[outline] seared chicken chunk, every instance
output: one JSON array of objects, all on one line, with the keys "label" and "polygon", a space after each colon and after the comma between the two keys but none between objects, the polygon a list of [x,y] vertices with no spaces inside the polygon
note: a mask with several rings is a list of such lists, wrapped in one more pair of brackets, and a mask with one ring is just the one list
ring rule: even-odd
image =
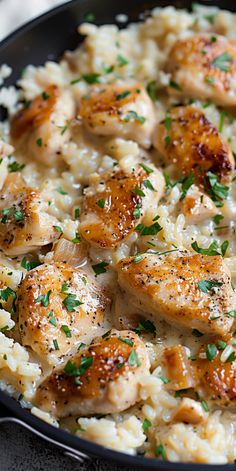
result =
[{"label": "seared chicken chunk", "polygon": [[64,417],[71,414],[75,415],[79,414],[83,416],[89,415],[121,412],[134,404],[138,399],[138,387],[141,376],[149,371],[150,365],[146,347],[136,334],[131,331],[120,331],[112,330],[95,341],[88,347],[84,348],[62,368],[55,371],[40,385],[36,397],[36,404],[57,417]]},{"label": "seared chicken chunk", "polygon": [[47,202],[43,200],[38,190],[30,187],[27,187],[19,173],[10,173],[6,179],[3,188],[0,193],[0,248],[8,255],[14,256],[24,254],[37,248],[48,244],[58,237],[58,232],[54,229],[57,223],[57,219],[47,213],[48,206]]},{"label": "seared chicken chunk", "polygon": [[87,335],[90,339],[98,333],[98,329],[103,322],[105,310],[109,305],[110,301],[102,289],[96,285],[92,279],[84,272],[66,263],[55,263],[51,265],[44,264],[29,272],[19,287],[17,295],[17,305],[19,316],[19,328],[23,345],[29,346],[39,355],[50,363],[56,363],[58,359],[69,352],[75,344]]},{"label": "seared chicken chunk", "polygon": [[80,231],[82,236],[93,245],[112,248],[116,247],[119,243],[133,232],[138,224],[147,213],[151,207],[156,206],[163,193],[165,185],[164,179],[160,171],[149,165],[148,170],[149,174],[139,165],[135,165],[130,172],[123,170],[117,166],[114,170],[109,170],[98,176],[91,186],[87,189],[84,198],[81,219]]},{"label": "seared chicken chunk", "polygon": [[206,391],[213,400],[222,404],[236,403],[236,352],[235,343],[235,339],[227,335],[227,338],[215,340],[208,344],[201,347],[196,363],[198,377],[200,382]]},{"label": "seared chicken chunk", "polygon": [[165,349],[163,355],[163,364],[165,368],[167,377],[170,381],[168,384],[169,388],[175,390],[180,390],[194,387],[196,383],[195,373],[187,354],[185,347],[181,345],[176,345]]},{"label": "seared chicken chunk", "polygon": [[178,408],[172,417],[173,422],[180,422],[189,423],[195,425],[196,425],[202,422],[206,419],[208,415],[204,410],[201,403],[194,400],[186,397],[182,399],[180,404]]},{"label": "seared chicken chunk", "polygon": [[217,209],[214,203],[210,197],[202,192],[194,185],[189,190],[186,196],[181,203],[181,211],[184,215],[187,223],[193,224],[197,224],[202,222],[209,218],[213,218],[217,213]]},{"label": "seared chicken chunk", "polygon": [[177,87],[169,87],[169,93],[202,100],[211,100],[219,105],[228,106],[236,106],[236,42],[228,39],[222,36],[203,33],[205,34],[196,34],[190,37],[176,41],[169,55],[166,69],[171,75],[172,80],[177,84]]},{"label": "seared chicken chunk", "polygon": [[163,255],[145,253],[137,260],[133,257],[125,258],[118,263],[118,281],[122,289],[127,292],[133,305],[144,311],[146,315],[154,321],[156,316],[162,316],[167,322],[185,326],[191,328],[195,328],[203,332],[216,333],[224,333],[230,330],[233,320],[227,313],[234,308],[235,296],[231,284],[230,273],[221,256],[192,255],[179,252]]},{"label": "seared chicken chunk", "polygon": [[11,136],[17,149],[23,144],[26,145],[26,148],[31,157],[45,165],[50,166],[54,166],[57,162],[63,144],[69,140],[70,136],[70,131],[68,127],[68,123],[75,115],[75,107],[74,102],[69,92],[61,90],[56,86],[51,85],[42,95],[36,97],[27,107],[20,109],[18,113],[13,117],[11,124]]},{"label": "seared chicken chunk", "polygon": [[82,98],[80,105],[80,114],[84,124],[89,131],[97,135],[106,136],[116,136],[123,137],[134,140],[144,147],[150,147],[151,141],[151,135],[155,122],[153,105],[143,85],[137,84],[130,86],[105,85],[93,88],[90,95]]},{"label": "seared chicken chunk", "polygon": [[206,177],[207,172],[211,172],[218,176],[219,180],[223,183],[228,183],[233,179],[235,165],[233,156],[231,151],[218,131],[215,127],[206,117],[202,110],[194,106],[174,107],[164,121],[157,126],[154,136],[154,145],[169,163],[174,163],[183,175],[188,175],[193,171],[196,183],[202,183]]}]

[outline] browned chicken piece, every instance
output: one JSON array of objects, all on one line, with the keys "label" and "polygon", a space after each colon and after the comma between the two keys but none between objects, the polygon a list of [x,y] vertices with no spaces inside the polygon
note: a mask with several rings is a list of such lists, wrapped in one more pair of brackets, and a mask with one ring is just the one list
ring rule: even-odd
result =
[{"label": "browned chicken piece", "polygon": [[80,104],[80,115],[85,126],[91,133],[102,136],[117,136],[135,140],[142,146],[146,148],[150,147],[151,143],[151,136],[155,123],[155,119],[152,101],[149,97],[143,85],[139,84],[129,86],[105,85],[93,87],[89,96],[82,98]]},{"label": "browned chicken piece", "polygon": [[48,203],[44,201],[40,193],[37,189],[31,187],[27,187],[19,173],[10,173],[7,177],[0,193],[0,247],[7,255],[14,256],[21,255],[40,247],[49,244],[58,237],[58,233],[54,228],[58,223],[57,219],[47,213]]},{"label": "browned chicken piece", "polygon": [[146,214],[150,207],[157,206],[158,202],[163,194],[165,186],[163,175],[152,165],[148,165],[148,169],[149,174],[140,166],[134,166],[130,174],[117,166],[115,170],[109,170],[98,176],[91,186],[87,189],[84,197],[81,218],[80,233],[87,241],[93,245],[106,248],[114,248],[132,233],[138,224]]},{"label": "browned chicken piece", "polygon": [[168,90],[171,94],[203,100],[211,100],[220,106],[236,106],[236,42],[220,35],[201,33],[187,38],[176,41],[169,55],[166,70],[171,76],[172,82],[175,86],[170,86]]},{"label": "browned chicken piece", "polygon": [[177,345],[171,347],[165,348],[162,361],[165,368],[167,378],[170,382],[166,385],[171,389],[176,390],[176,391],[184,389],[192,388],[196,385],[196,381],[195,372],[189,359],[187,355],[186,349],[181,345]]},{"label": "browned chicken piece", "polygon": [[38,406],[58,417],[78,414],[84,416],[98,414],[104,414],[120,412],[133,405],[138,399],[138,387],[141,376],[149,371],[150,365],[146,347],[136,334],[131,331],[120,331],[112,330],[81,351],[64,366],[54,372],[39,386],[35,401]]},{"label": "browned chicken piece", "polygon": [[[232,403],[236,404],[236,357],[235,338],[228,336],[226,338],[215,340],[208,344],[201,347],[196,363],[197,373],[200,382],[203,386],[210,398],[215,401],[225,405]],[[233,348],[227,353],[227,349],[230,344]]]},{"label": "browned chicken piece", "polygon": [[214,125],[208,120],[203,111],[194,106],[183,106],[173,108],[165,120],[158,124],[154,134],[154,145],[157,149],[166,159],[170,163],[174,163],[183,175],[188,175],[193,171],[196,184],[202,183],[206,177],[207,172],[211,172],[218,176],[221,183],[228,183],[233,179],[235,165],[233,156],[230,149]]},{"label": "browned chicken piece", "polygon": [[69,92],[61,90],[56,85],[50,85],[42,94],[38,96],[31,102],[27,103],[27,107],[21,108],[11,121],[11,137],[17,149],[23,145],[25,146],[31,157],[45,165],[50,167],[56,165],[63,144],[69,140],[70,136],[70,131],[68,127],[68,123],[75,115],[75,107],[74,102]]},{"label": "browned chicken piece", "polygon": [[176,422],[180,422],[189,423],[195,425],[199,424],[206,420],[208,416],[207,412],[205,411],[204,410],[201,403],[194,400],[190,398],[184,397],[172,417],[172,421]]},{"label": "browned chicken piece", "polygon": [[177,251],[177,252],[161,255],[150,253],[143,254],[139,257],[130,257],[122,260],[117,264],[118,276],[118,281],[121,287],[129,296],[129,300],[133,306],[144,311],[145,315],[155,322],[155,318],[163,317],[167,322],[185,326],[191,328],[195,328],[203,332],[224,334],[230,330],[234,319],[226,314],[235,307],[235,295],[231,285],[230,273],[221,256],[209,256],[197,254],[192,255],[185,252]]},{"label": "browned chicken piece", "polygon": [[66,263],[55,263],[51,265],[45,264],[30,271],[19,287],[17,295],[17,307],[19,315],[19,328],[23,345],[28,346],[40,356],[51,364],[55,364],[87,335],[91,339],[99,333],[98,329],[104,320],[104,314],[110,303],[109,299],[103,290],[84,272]]},{"label": "browned chicken piece", "polygon": [[192,224],[198,224],[206,220],[214,217],[217,213],[217,209],[214,203],[211,198],[203,193],[194,185],[194,186],[190,188],[186,196],[181,203],[181,211],[184,215],[187,223]]}]

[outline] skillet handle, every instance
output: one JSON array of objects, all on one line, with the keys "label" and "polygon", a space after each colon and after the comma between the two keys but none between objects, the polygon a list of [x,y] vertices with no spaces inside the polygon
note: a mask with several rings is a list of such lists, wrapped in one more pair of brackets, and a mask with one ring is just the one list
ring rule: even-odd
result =
[{"label": "skillet handle", "polygon": [[[87,455],[81,452],[55,440],[43,434],[16,417],[12,417],[8,415],[9,416],[0,417],[0,427],[2,423],[3,424],[8,423],[13,423],[18,425],[29,431],[34,434],[38,437],[48,442],[48,443],[57,447],[61,450],[63,451],[64,455],[69,457],[75,460],[81,464],[85,462],[86,461],[91,461],[91,458]],[[8,412],[6,408],[6,411],[9,415],[9,410]]]}]

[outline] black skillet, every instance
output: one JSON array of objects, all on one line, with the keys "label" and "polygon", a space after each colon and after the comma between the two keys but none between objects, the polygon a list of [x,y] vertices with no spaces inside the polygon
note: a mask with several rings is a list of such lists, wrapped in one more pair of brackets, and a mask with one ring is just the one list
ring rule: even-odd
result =
[{"label": "black skillet", "polygon": [[[77,35],[77,27],[84,19],[88,13],[94,13],[96,24],[115,23],[115,16],[119,13],[124,13],[128,15],[130,21],[138,21],[140,13],[156,6],[166,6],[172,4],[181,8],[190,8],[192,2],[188,0],[146,0],[112,0],[74,0],[53,10],[27,24],[12,34],[0,44],[0,63],[6,63],[13,68],[13,74],[5,83],[9,85],[14,84],[27,64],[33,64],[38,65],[43,64],[47,60],[57,60],[66,49],[74,49],[82,39]],[[4,393],[0,391],[0,424],[9,421],[17,423],[29,429],[40,437],[61,448],[64,452],[80,461],[90,457],[99,457],[134,469],[171,471],[221,471],[236,471],[236,464],[224,465],[208,465],[173,463],[164,462],[156,459],[151,459],[128,455],[110,450],[70,434],[63,430],[54,428],[31,414],[28,410],[22,409],[19,403]],[[232,11],[236,10],[236,0],[210,0],[200,2],[206,5],[215,5]]]}]

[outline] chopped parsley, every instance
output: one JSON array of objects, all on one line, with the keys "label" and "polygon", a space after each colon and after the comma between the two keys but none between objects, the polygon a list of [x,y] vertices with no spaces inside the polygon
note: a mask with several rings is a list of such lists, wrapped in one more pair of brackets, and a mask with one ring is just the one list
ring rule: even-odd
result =
[{"label": "chopped parsley", "polygon": [[143,116],[138,115],[136,111],[130,110],[129,110],[126,116],[125,116],[123,120],[126,122],[133,121],[137,121],[141,124],[144,124],[146,120],[147,119]]},{"label": "chopped parsley", "polygon": [[10,296],[11,297],[12,297],[14,301],[16,298],[16,294],[14,290],[13,290],[9,287],[6,288],[2,290],[0,290],[0,299],[2,299],[2,300],[7,302]]},{"label": "chopped parsley", "polygon": [[142,224],[141,223],[136,226],[135,231],[138,232],[139,232],[140,236],[148,236],[152,235],[153,236],[155,235],[162,230],[162,228],[158,222],[154,222],[153,224],[149,226],[145,226]]},{"label": "chopped parsley", "polygon": [[49,313],[49,323],[55,327],[57,326],[57,320],[55,316],[54,317],[54,313],[52,309]]},{"label": "chopped parsley", "polygon": [[205,293],[209,293],[208,292],[213,290],[214,288],[222,286],[223,283],[222,282],[207,280],[203,280],[199,282],[198,281],[197,285],[199,289]]},{"label": "chopped parsley", "polygon": [[93,73],[89,74],[84,74],[80,77],[77,79],[71,81],[70,84],[72,85],[76,84],[82,80],[89,84],[95,84],[99,83],[100,74],[96,73]]},{"label": "chopped parsley", "polygon": [[155,102],[157,99],[157,85],[155,80],[148,82],[147,86],[146,87],[147,92],[149,95],[151,99],[151,100]]},{"label": "chopped parsley", "polygon": [[180,200],[182,201],[186,196],[188,191],[190,188],[194,183],[194,174],[192,173],[187,177],[185,177],[182,181],[182,192],[180,196]]},{"label": "chopped parsley", "polygon": [[210,85],[214,85],[215,81],[214,78],[213,78],[209,76],[207,76],[205,80],[206,80],[206,83],[207,81]]},{"label": "chopped parsley", "polygon": [[57,126],[57,128],[61,130],[60,134],[63,135],[66,131],[68,129],[68,125],[64,125],[62,126]]},{"label": "chopped parsley", "polygon": [[218,352],[218,350],[215,344],[207,344],[205,351],[206,355],[208,360],[211,361],[217,356]]},{"label": "chopped parsley", "polygon": [[83,304],[82,302],[76,299],[76,294],[71,294],[71,293],[66,296],[66,297],[63,301],[63,305],[64,305],[68,312],[74,312],[76,307],[77,307]]},{"label": "chopped parsley", "polygon": [[13,214],[13,219],[14,217],[15,221],[21,221],[23,220],[25,216],[23,212],[20,210],[16,210]]},{"label": "chopped parsley", "polygon": [[25,164],[20,164],[16,161],[14,161],[8,164],[8,169],[9,173],[17,172],[22,170],[25,166]]},{"label": "chopped parsley", "polygon": [[81,238],[79,233],[76,233],[76,235],[71,241],[72,243],[77,244],[81,242]]},{"label": "chopped parsley", "polygon": [[39,137],[36,141],[36,143],[38,147],[42,147],[43,143],[43,142],[41,137]]},{"label": "chopped parsley", "polygon": [[61,330],[65,333],[67,338],[71,338],[72,336],[72,335],[71,331],[67,325],[62,325],[61,328]]},{"label": "chopped parsley", "polygon": [[63,195],[67,195],[68,193],[60,186],[56,188],[55,187],[55,192],[56,190],[59,194]]},{"label": "chopped parsley", "polygon": [[132,347],[134,344],[134,342],[130,339],[125,338],[121,337],[117,338],[122,342]]},{"label": "chopped parsley", "polygon": [[146,431],[152,426],[152,424],[149,420],[145,418],[142,425],[143,430]]},{"label": "chopped parsley", "polygon": [[95,20],[95,15],[92,13],[87,13],[84,17],[84,21],[89,22],[94,22]]},{"label": "chopped parsley", "polygon": [[153,334],[154,338],[156,335],[156,328],[153,323],[149,320],[147,320],[143,319],[145,320],[140,320],[140,321],[137,327],[134,329],[135,333],[139,334],[142,333],[149,333]]},{"label": "chopped parsley", "polygon": [[158,456],[156,457],[161,456],[163,460],[167,460],[167,455],[163,444],[160,443],[156,448],[155,451],[155,455]]},{"label": "chopped parsley", "polygon": [[64,372],[67,373],[68,376],[76,377],[77,376],[83,375],[88,367],[90,367],[93,363],[93,357],[82,357],[81,360],[79,367],[76,363],[69,360],[65,366],[64,368]]},{"label": "chopped parsley", "polygon": [[97,205],[102,209],[104,208],[105,204],[105,199],[100,199],[97,201]]},{"label": "chopped parsley", "polygon": [[144,197],[145,195],[145,194],[142,190],[137,184],[135,188],[136,189],[131,189],[130,192],[136,194],[136,195]]},{"label": "chopped parsley", "polygon": [[162,375],[159,375],[158,378],[162,380],[161,381],[165,384],[166,384],[170,383],[170,379],[169,379],[166,377]]},{"label": "chopped parsley", "polygon": [[230,70],[230,65],[233,60],[232,56],[227,52],[225,52],[221,54],[213,59],[211,63],[214,67],[220,69],[218,70],[224,71],[226,72]]},{"label": "chopped parsley", "polygon": [[136,367],[137,365],[137,367],[141,366],[141,363],[137,355],[136,350],[132,350],[128,358],[128,362],[131,367]]},{"label": "chopped parsley", "polygon": [[140,208],[141,210],[141,205],[139,202],[134,209],[132,214],[135,219],[139,219],[141,217],[141,213]]},{"label": "chopped parsley", "polygon": [[228,312],[227,315],[231,317],[236,318],[236,310],[232,310]]},{"label": "chopped parsley", "polygon": [[55,350],[59,350],[59,348],[58,341],[55,339],[53,339],[53,343],[54,347]]},{"label": "chopped parsley", "polygon": [[131,92],[127,90],[123,92],[116,95],[116,99],[119,100],[121,100],[125,98],[129,95],[131,94]]},{"label": "chopped parsley", "polygon": [[170,87],[176,89],[174,90],[182,91],[182,87],[175,81],[174,80],[170,80],[169,85]]},{"label": "chopped parsley", "polygon": [[220,214],[218,214],[214,216],[213,220],[216,225],[220,225],[219,224],[224,218],[224,216]]},{"label": "chopped parsley", "polygon": [[92,264],[92,268],[95,273],[96,277],[97,276],[106,272],[106,267],[110,264],[104,261],[97,264],[93,265]]},{"label": "chopped parsley", "polygon": [[217,342],[217,346],[219,350],[224,350],[226,348],[227,344],[228,343],[222,340],[218,340]]},{"label": "chopped parsley", "polygon": [[46,91],[43,91],[42,94],[42,98],[43,100],[47,100],[51,97],[50,96]]},{"label": "chopped parsley", "polygon": [[50,299],[49,299],[52,292],[52,290],[50,290],[46,293],[41,295],[33,301],[36,303],[42,302],[41,303],[41,305],[44,307],[48,307],[49,303],[50,303]]},{"label": "chopped parsley", "polygon": [[61,293],[66,293],[68,291],[68,287],[69,289],[68,283],[64,282],[66,283],[63,283],[61,289]]},{"label": "chopped parsley", "polygon": [[216,175],[209,171],[207,174],[208,179],[210,187],[211,188],[207,188],[207,192],[211,197],[217,207],[221,207],[223,205],[222,200],[226,199],[228,197],[229,189],[230,188],[225,185],[221,184],[218,180],[218,178]]},{"label": "chopped parsley", "polygon": [[236,358],[236,354],[234,350],[227,358],[225,361],[225,363],[232,363]]},{"label": "chopped parsley", "polygon": [[142,184],[144,187],[150,190],[155,192],[157,191],[153,186],[150,180],[147,179],[143,181]]},{"label": "chopped parsley", "polygon": [[139,164],[148,175],[154,172],[154,170],[143,163]]},{"label": "chopped parsley", "polygon": [[116,59],[119,67],[123,67],[126,66],[129,62],[125,57],[119,54]]},{"label": "chopped parsley", "polygon": [[41,265],[41,262],[38,260],[30,261],[26,259],[28,258],[24,257],[23,258],[21,262],[21,267],[25,268],[28,272],[29,271],[35,268],[40,265]]},{"label": "chopped parsley", "polygon": [[204,255],[213,256],[222,255],[222,257],[224,257],[226,253],[229,243],[227,240],[222,243],[220,247],[218,243],[215,239],[210,245],[208,248],[203,248],[199,247],[197,242],[192,243],[191,246],[196,252]]},{"label": "chopped parsley", "polygon": [[74,217],[75,219],[79,218],[80,214],[80,208],[75,208],[74,213]]},{"label": "chopped parsley", "polygon": [[205,400],[201,400],[201,404],[203,409],[205,412],[209,412],[209,408],[207,402]]},{"label": "chopped parsley", "polygon": [[86,344],[82,342],[81,342],[79,346],[78,347],[77,352],[78,352],[83,348],[87,345]]},{"label": "chopped parsley", "polygon": [[133,262],[136,263],[137,263],[143,259],[143,256],[140,254],[136,254],[133,258]]},{"label": "chopped parsley", "polygon": [[57,232],[62,233],[63,233],[63,231],[61,227],[57,225],[54,225],[53,227]]}]

